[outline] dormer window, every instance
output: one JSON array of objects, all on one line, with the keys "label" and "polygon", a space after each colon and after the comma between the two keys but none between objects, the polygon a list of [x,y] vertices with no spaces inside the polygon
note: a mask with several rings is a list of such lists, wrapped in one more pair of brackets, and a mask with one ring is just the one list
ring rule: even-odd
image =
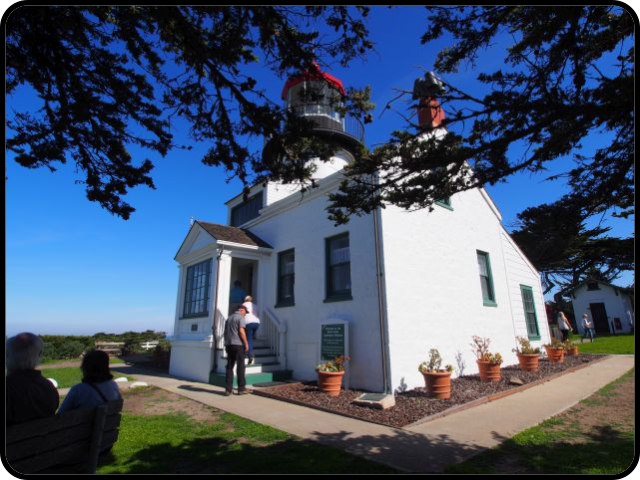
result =
[{"label": "dormer window", "polygon": [[232,207],[231,212],[230,225],[238,227],[259,216],[259,212],[263,205],[263,192],[262,190],[255,195],[251,197],[246,201]]}]

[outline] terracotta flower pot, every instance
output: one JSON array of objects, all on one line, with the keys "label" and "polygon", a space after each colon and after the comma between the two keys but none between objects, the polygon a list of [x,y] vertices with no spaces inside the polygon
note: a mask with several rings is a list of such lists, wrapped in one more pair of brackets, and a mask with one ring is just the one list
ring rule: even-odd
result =
[{"label": "terracotta flower pot", "polygon": [[579,350],[578,346],[574,346],[574,347],[566,349],[566,353],[564,353],[568,356],[578,356],[579,354]]},{"label": "terracotta flower pot", "polygon": [[339,396],[341,390],[342,380],[345,373],[344,371],[332,372],[322,372],[318,371],[318,386],[322,391],[326,393],[330,396]]},{"label": "terracotta flower pot", "polygon": [[537,372],[539,369],[539,354],[528,354],[518,353],[517,355],[519,362],[520,369],[524,371],[533,372]]},{"label": "terracotta flower pot", "polygon": [[429,396],[433,398],[444,399],[450,398],[451,390],[451,372],[430,372],[426,373],[422,372],[427,390]]},{"label": "terracotta flower pot", "polygon": [[545,348],[549,361],[553,363],[563,363],[564,359],[564,349],[562,348],[554,348],[546,346],[545,347]]},{"label": "terracotta flower pot", "polygon": [[493,364],[487,361],[477,360],[479,371],[481,381],[486,382],[498,382],[501,378],[501,364]]}]

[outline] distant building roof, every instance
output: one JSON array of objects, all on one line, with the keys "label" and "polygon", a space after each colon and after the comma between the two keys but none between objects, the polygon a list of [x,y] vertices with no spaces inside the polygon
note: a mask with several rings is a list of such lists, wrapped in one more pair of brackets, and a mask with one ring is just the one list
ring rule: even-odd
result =
[{"label": "distant building roof", "polygon": [[634,287],[623,287],[612,284],[604,281],[596,280],[585,280],[578,284],[574,287],[569,287],[561,292],[564,295],[572,295],[575,291],[584,286],[590,283],[598,283],[604,285],[622,292],[628,294],[634,294]]}]

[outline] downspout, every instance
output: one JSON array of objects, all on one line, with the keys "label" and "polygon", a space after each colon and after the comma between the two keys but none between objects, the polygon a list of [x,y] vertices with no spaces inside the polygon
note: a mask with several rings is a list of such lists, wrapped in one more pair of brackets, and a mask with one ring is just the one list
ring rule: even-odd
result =
[{"label": "downspout", "polygon": [[376,276],[378,295],[378,304],[380,328],[380,340],[383,383],[383,393],[388,394],[392,394],[390,380],[388,358],[387,317],[385,300],[386,296],[385,281],[383,277],[384,274],[381,269],[383,255],[382,248],[382,242],[380,224],[381,209],[377,208],[372,214],[373,219],[376,271]]},{"label": "downspout", "polygon": [[218,343],[216,333],[216,321],[218,309],[218,301],[219,281],[220,263],[220,259],[224,252],[224,248],[217,248],[217,255],[215,290],[213,309],[212,335],[213,339],[213,352],[214,356],[213,363],[213,371],[217,373],[218,359]]}]

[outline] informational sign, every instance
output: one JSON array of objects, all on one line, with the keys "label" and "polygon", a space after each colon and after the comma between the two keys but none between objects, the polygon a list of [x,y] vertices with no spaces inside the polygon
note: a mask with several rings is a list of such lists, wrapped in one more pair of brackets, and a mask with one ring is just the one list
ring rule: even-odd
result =
[{"label": "informational sign", "polygon": [[348,336],[347,323],[329,323],[321,325],[321,360],[332,360],[336,357],[342,355],[347,355]]}]

